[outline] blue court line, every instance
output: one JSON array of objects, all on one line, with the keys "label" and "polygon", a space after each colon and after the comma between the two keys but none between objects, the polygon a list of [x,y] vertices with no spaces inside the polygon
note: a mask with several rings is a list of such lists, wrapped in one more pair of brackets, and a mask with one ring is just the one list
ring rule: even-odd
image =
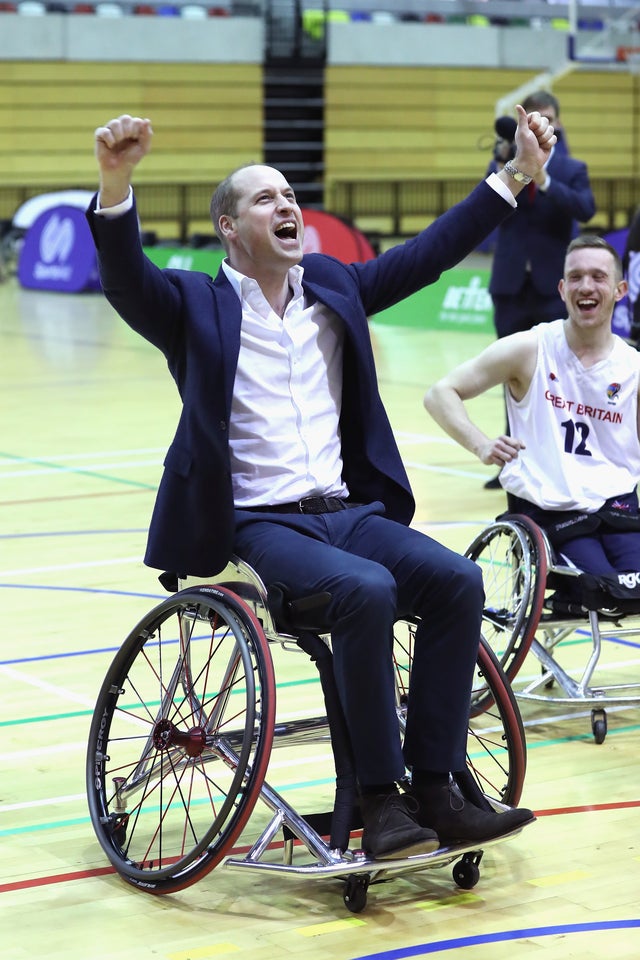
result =
[{"label": "blue court line", "polygon": [[6,583],[0,583],[0,589],[44,590],[51,591],[85,593],[149,598],[154,599],[166,599],[172,594],[165,592],[159,594],[133,591],[129,591],[110,588],[95,588],[71,586]]},{"label": "blue court line", "polygon": [[356,960],[404,960],[404,958],[417,957],[478,945],[541,937],[564,935],[574,933],[594,932],[621,929],[640,929],[640,919],[623,920],[597,921],[519,929],[465,937],[453,938],[428,944],[423,944],[412,947],[404,947],[361,956]]},{"label": "blue court line", "polygon": [[[65,586],[0,583],[0,589],[41,590],[64,592],[86,593],[104,595],[145,598],[160,601],[167,598],[168,594],[156,594],[132,591],[96,588],[73,587]],[[102,653],[115,653],[119,648],[120,644],[113,647],[54,653],[32,657],[22,657],[0,660],[0,666],[13,666],[20,664]]]},{"label": "blue court line", "polygon": [[116,535],[136,533],[147,534],[147,528],[125,528],[121,529],[72,530],[50,531],[44,531],[24,533],[0,534],[0,540],[35,538],[76,536],[97,535],[107,535],[112,534]]}]

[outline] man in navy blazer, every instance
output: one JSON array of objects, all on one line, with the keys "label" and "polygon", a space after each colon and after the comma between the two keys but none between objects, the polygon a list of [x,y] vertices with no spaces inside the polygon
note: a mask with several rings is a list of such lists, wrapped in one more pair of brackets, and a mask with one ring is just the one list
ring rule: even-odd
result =
[{"label": "man in navy blazer", "polygon": [[578,223],[589,221],[595,212],[595,201],[592,193],[586,164],[567,155],[557,154],[554,150],[542,175],[534,181],[536,188],[532,197],[528,190],[520,200],[513,217],[501,224],[497,232],[489,289],[494,305],[494,321],[498,338],[529,329],[538,322],[548,322],[563,316],[566,311],[558,290],[558,283],[563,271],[564,258],[568,244],[579,232]]},{"label": "man in navy blazer", "polygon": [[[563,274],[567,246],[579,232],[579,224],[592,219],[596,209],[586,164],[570,156],[564,131],[558,131],[559,139],[552,149],[544,168],[538,173],[521,197],[515,215],[504,222],[496,229],[489,289],[494,309],[494,324],[498,338],[530,329],[539,322],[549,322],[565,316],[566,309],[558,290],[558,283]],[[537,111],[548,119],[555,129],[559,121],[560,104],[554,95],[542,89],[523,100],[524,110]],[[498,477],[493,477],[484,484],[486,489],[501,489]],[[489,165],[489,171],[499,170],[504,164],[497,158]]]},{"label": "man in navy blazer", "polygon": [[[327,612],[337,685],[353,749],[364,826],[362,846],[375,858],[406,856],[435,849],[440,842],[473,841],[505,834],[534,818],[530,810],[489,811],[462,796],[454,775],[464,770],[470,695],[484,606],[480,568],[410,527],[415,502],[377,386],[367,319],[432,282],[477,246],[481,238],[512,212],[522,179],[537,174],[555,141],[547,120],[519,109],[516,166],[491,178],[417,237],[365,263],[345,264],[321,254],[302,255],[303,219],[291,187],[277,169],[254,163],[236,170],[218,186],[211,203],[212,221],[227,255],[215,280],[202,273],[158,269],[142,252],[131,184],[133,170],[151,148],[151,121],[124,115],[95,130],[95,146],[101,186],[88,211],[106,297],[129,325],[163,351],[183,402],[180,420],[166,459],[151,523],[145,562],[182,575],[214,577],[234,552],[251,564],[266,584],[280,583],[292,599],[323,592],[331,594]],[[393,621],[409,614],[419,618],[404,745],[400,740],[391,652]],[[412,793],[401,795],[396,786],[408,767],[412,772]]]},{"label": "man in navy blazer", "polygon": [[[558,283],[563,274],[567,245],[579,231],[579,224],[591,220],[596,209],[586,164],[569,156],[564,137],[555,144],[545,165],[521,197],[515,214],[497,229],[489,288],[494,307],[494,322],[498,338],[529,329],[537,323],[551,321],[565,316],[566,309],[558,290]],[[559,113],[558,99],[546,91],[538,91],[525,99],[523,106],[528,111],[536,110],[546,117],[555,128]],[[490,169],[499,169],[500,163],[495,161]]]}]

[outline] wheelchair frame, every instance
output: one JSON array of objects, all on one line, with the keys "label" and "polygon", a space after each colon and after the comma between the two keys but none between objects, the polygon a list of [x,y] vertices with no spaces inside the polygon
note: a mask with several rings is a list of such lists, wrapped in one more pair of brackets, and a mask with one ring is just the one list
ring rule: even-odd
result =
[{"label": "wheelchair frame", "polygon": [[[222,862],[229,870],[256,869],[288,876],[333,877],[344,882],[343,900],[352,913],[365,909],[368,886],[395,874],[454,863],[453,879],[466,890],[477,884],[483,849],[507,836],[471,845],[452,845],[424,855],[375,861],[350,844],[359,827],[353,770],[341,712],[331,691],[332,672],[328,638],[301,627],[287,633],[278,628],[267,590],[251,566],[234,557],[217,582],[181,581],[178,592],[154,608],[136,625],[114,658],[99,693],[89,735],[86,778],[90,815],[98,840],[117,872],[130,884],[153,894],[171,893],[193,884]],[[468,771],[472,794],[499,811],[519,801],[526,768],[526,743],[517,703],[495,658],[483,640],[478,657],[468,743]],[[265,778],[273,743],[297,744],[319,739],[331,742],[337,772],[334,808],[327,813],[301,815]],[[320,670],[326,715],[276,724],[276,687],[270,644],[300,653],[301,644]],[[404,728],[415,624],[404,619],[395,625],[394,651],[398,718]],[[241,857],[235,846],[260,800],[267,806],[269,820]],[[287,622],[304,619],[314,597],[289,606]],[[293,855],[306,852],[311,859],[299,863]],[[273,851],[282,848],[282,862],[273,861]]]},{"label": "wheelchair frame", "polygon": [[[580,583],[581,571],[558,561],[545,533],[535,522],[525,515],[512,514],[501,516],[477,536],[467,548],[466,555],[477,562],[483,570],[486,598],[484,632],[514,690],[517,699],[564,705],[591,705],[591,727],[596,744],[604,742],[608,727],[606,707],[640,704],[640,681],[613,684],[596,682],[594,675],[601,662],[603,642],[640,636],[640,601],[636,612],[616,610],[616,602],[612,597],[611,608],[590,609],[587,605],[565,612],[554,610],[549,592],[559,590],[571,579]],[[558,646],[577,632],[587,629],[590,633],[591,649],[583,666],[569,671],[560,664],[556,656]],[[530,651],[541,664],[541,675],[521,684],[514,683]],[[630,626],[622,625],[636,617],[638,622]]]}]

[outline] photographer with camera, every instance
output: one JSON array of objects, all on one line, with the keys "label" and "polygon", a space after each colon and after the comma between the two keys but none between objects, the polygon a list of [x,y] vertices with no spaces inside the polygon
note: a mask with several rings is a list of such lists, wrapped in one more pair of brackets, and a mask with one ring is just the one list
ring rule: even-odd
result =
[{"label": "photographer with camera", "polygon": [[[537,323],[548,322],[566,316],[566,309],[558,290],[558,278],[562,276],[567,244],[580,233],[579,224],[590,221],[596,209],[586,164],[569,156],[563,134],[552,149],[548,160],[535,178],[523,178],[527,184],[516,209],[497,229],[489,288],[494,308],[494,324],[498,338],[530,329]],[[516,121],[506,116],[495,121],[496,141],[489,171],[508,170],[514,145]],[[526,98],[522,104],[527,113],[536,110],[557,128],[559,105],[555,97],[546,91],[539,91]],[[501,489],[497,477],[484,484],[486,489]]]}]

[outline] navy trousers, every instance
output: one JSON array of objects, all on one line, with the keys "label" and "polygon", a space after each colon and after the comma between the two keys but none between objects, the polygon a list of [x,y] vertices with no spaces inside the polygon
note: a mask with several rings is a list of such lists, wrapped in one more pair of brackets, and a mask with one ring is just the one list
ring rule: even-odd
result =
[{"label": "navy trousers", "polygon": [[[546,510],[524,499],[508,494],[507,499],[510,513],[523,513],[530,517],[546,531],[553,547],[582,571],[596,576],[615,577],[619,573],[640,571],[640,536],[639,523],[640,511],[637,490],[630,493],[609,498],[601,510],[592,514],[582,514],[578,511],[558,511]],[[576,536],[570,536],[572,528],[567,521],[576,518],[579,522],[583,517],[592,523],[591,529],[576,530]],[[614,523],[607,518],[607,508],[618,515]],[[626,524],[625,511],[629,519]],[[562,528],[562,536],[557,534]]]},{"label": "navy trousers", "polygon": [[[278,514],[237,509],[235,552],[256,570],[265,584],[281,583],[292,600],[326,590],[331,596],[326,622],[331,632],[336,680],[354,752],[358,780],[363,786],[394,781],[405,775],[405,766],[440,772],[464,769],[471,688],[479,641],[484,597],[481,571],[477,565],[416,530],[385,518],[381,502],[320,515]],[[420,618],[410,684],[406,735],[402,745],[395,706],[395,689],[392,656],[393,623],[398,617],[410,615]]]},{"label": "navy trousers", "polygon": [[640,571],[640,532],[598,531],[593,535],[575,538],[563,543],[558,551],[584,572],[591,573],[597,576],[615,577],[619,572],[633,572]]}]

